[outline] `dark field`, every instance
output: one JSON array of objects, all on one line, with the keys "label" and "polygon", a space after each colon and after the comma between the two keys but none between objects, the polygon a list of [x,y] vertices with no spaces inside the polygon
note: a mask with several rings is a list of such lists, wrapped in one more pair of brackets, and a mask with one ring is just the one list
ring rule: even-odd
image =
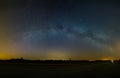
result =
[{"label": "dark field", "polygon": [[119,78],[120,76],[120,64],[104,63],[93,63],[89,64],[43,64],[45,65],[39,64],[0,64],[0,78],[117,78],[115,77]]}]

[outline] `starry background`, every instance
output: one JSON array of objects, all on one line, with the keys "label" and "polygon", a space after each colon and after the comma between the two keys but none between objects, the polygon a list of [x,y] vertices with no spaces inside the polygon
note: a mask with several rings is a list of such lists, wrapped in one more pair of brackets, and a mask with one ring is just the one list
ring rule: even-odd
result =
[{"label": "starry background", "polygon": [[68,58],[75,59],[86,59],[90,60],[99,59],[118,59],[120,56],[120,6],[120,2],[119,1],[111,0],[107,1],[107,0],[57,0],[0,0],[0,59],[4,59],[22,57],[29,59],[70,59]]}]

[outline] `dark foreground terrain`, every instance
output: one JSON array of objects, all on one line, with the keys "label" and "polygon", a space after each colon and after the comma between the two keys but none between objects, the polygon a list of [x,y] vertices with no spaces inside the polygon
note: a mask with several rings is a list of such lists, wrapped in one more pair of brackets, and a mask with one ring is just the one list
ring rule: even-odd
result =
[{"label": "dark foreground terrain", "polygon": [[14,63],[15,64],[11,63],[12,64],[8,63],[9,64],[0,64],[0,78],[120,78],[120,64],[116,63],[112,64],[114,63],[94,63],[86,64],[88,63],[82,64],[36,64],[22,63],[18,64]]}]

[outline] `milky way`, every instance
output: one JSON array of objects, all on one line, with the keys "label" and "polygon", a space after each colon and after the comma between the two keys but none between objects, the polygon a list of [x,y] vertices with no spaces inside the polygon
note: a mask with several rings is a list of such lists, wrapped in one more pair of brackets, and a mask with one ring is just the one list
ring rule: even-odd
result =
[{"label": "milky way", "polygon": [[0,39],[1,45],[1,50],[0,48],[1,54],[1,58],[23,57],[27,58],[36,59],[70,59],[68,58],[77,59],[96,59],[111,58],[116,59],[114,58],[119,58],[120,54],[119,52],[120,50],[119,48],[120,44],[120,35],[119,37],[120,31],[120,21],[119,23],[120,17],[120,9],[119,2],[111,1],[94,1],[66,0],[39,0],[41,1],[35,0],[21,0],[15,1],[16,0],[7,1],[9,0],[3,1],[1,0],[0,12],[0,33],[1,41]]}]

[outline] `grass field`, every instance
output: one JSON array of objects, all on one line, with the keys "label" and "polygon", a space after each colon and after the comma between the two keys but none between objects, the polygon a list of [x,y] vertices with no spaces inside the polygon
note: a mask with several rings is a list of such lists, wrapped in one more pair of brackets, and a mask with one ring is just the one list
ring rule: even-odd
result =
[{"label": "grass field", "polygon": [[119,78],[120,76],[120,64],[104,63],[92,63],[94,64],[90,63],[92,64],[57,64],[59,65],[55,64],[43,64],[45,65],[41,64],[0,64],[0,78]]}]

